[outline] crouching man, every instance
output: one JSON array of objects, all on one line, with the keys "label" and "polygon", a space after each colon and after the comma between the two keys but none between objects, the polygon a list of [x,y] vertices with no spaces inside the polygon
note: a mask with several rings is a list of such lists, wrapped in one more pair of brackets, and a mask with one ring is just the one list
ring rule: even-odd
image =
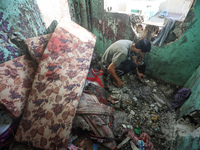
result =
[{"label": "crouching man", "polygon": [[[106,68],[108,71],[110,73],[113,84],[118,87],[122,87],[123,85],[123,83],[119,77],[119,76],[135,70],[140,80],[143,76],[143,73],[140,72],[138,68],[140,65],[142,61],[145,54],[151,50],[151,44],[148,40],[144,39],[141,40],[135,43],[129,40],[119,40],[114,43],[110,46],[108,48],[105,52],[102,57],[101,63],[102,63],[104,69]],[[136,55],[137,57],[137,58],[135,57]]]}]

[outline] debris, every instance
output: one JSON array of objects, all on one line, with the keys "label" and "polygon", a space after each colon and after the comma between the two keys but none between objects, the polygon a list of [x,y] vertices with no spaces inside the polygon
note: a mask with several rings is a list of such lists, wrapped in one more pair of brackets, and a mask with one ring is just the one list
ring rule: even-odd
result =
[{"label": "debris", "polygon": [[157,93],[155,92],[158,90],[154,89],[152,91],[153,93]]},{"label": "debris", "polygon": [[154,100],[162,105],[167,104],[155,94],[153,94]]},{"label": "debris", "polygon": [[68,147],[69,150],[82,150],[84,149],[74,146],[76,145],[70,144]]},{"label": "debris", "polygon": [[93,150],[98,150],[98,145],[95,143],[93,143]]},{"label": "debris", "polygon": [[127,125],[127,128],[132,129],[133,129],[133,126],[131,125]]},{"label": "debris", "polygon": [[124,128],[127,128],[125,124],[122,124],[123,129]]},{"label": "debris", "polygon": [[86,142],[85,139],[81,139],[83,140],[78,144],[81,146],[83,146],[85,143]]},{"label": "debris", "polygon": [[136,146],[131,140],[130,143],[132,150],[139,150]]},{"label": "debris", "polygon": [[145,146],[143,141],[142,140],[138,140],[138,144],[139,150],[145,150]]},{"label": "debris", "polygon": [[134,116],[135,114],[136,113],[132,110],[131,109],[130,114]]},{"label": "debris", "polygon": [[132,99],[136,102],[138,101],[137,97],[134,96]]},{"label": "debris", "polygon": [[122,141],[117,147],[117,149],[119,149],[130,140],[130,137],[128,137]]},{"label": "debris", "polygon": [[154,116],[151,118],[154,123],[157,122],[158,118],[158,115],[157,115],[155,116]]},{"label": "debris", "polygon": [[133,129],[136,134],[139,135],[141,134],[141,129],[135,127],[134,129]]}]

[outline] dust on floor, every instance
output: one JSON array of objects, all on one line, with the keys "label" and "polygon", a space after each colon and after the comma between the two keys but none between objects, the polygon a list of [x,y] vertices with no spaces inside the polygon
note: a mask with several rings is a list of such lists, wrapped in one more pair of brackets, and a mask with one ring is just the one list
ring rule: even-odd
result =
[{"label": "dust on floor", "polygon": [[174,96],[181,87],[167,83],[158,79],[145,75],[142,83],[137,76],[132,74],[128,74],[121,77],[124,84],[124,88],[118,88],[114,86],[109,78],[109,76],[105,77],[105,87],[108,93],[113,97],[119,99],[119,103],[114,104],[110,103],[109,105],[115,108],[114,119],[114,126],[113,130],[116,136],[120,136],[122,128],[132,128],[136,133],[139,132],[138,134],[145,132],[150,136],[150,140],[154,146],[158,150],[172,150],[174,141],[177,135],[187,135],[192,133],[197,127],[197,125],[191,122],[190,118],[182,119],[177,119],[178,110],[174,110],[171,106],[171,101],[174,101]]},{"label": "dust on floor", "polygon": [[[172,108],[170,103],[174,100],[174,96],[181,87],[167,83],[158,79],[145,75],[142,83],[135,74],[130,73],[121,77],[125,87],[121,88],[116,87],[112,84],[109,76],[104,76],[105,88],[108,94],[117,99],[119,103],[113,103],[109,101],[108,105],[114,108],[114,120],[113,131],[116,137],[120,137],[122,133],[122,129],[126,128],[130,128],[135,131],[136,134],[145,133],[149,134],[150,140],[154,146],[156,150],[172,150],[173,148],[174,141],[177,135],[182,135],[195,134],[198,129],[199,134],[200,129],[187,118],[176,119],[178,111]],[[14,150],[30,149],[26,146],[18,143],[12,143],[9,149]],[[90,145],[92,144],[90,140],[83,136],[78,138],[76,142],[82,139],[86,138],[85,141],[90,141]],[[108,149],[98,144],[98,150],[106,150]],[[36,148],[31,148],[32,149]]]}]

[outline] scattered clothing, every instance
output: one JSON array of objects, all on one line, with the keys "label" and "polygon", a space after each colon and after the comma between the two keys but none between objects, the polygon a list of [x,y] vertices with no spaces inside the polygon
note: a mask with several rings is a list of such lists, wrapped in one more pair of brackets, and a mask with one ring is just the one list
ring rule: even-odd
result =
[{"label": "scattered clothing", "polygon": [[[136,136],[134,131],[131,129],[127,128],[122,130],[122,134],[126,136],[126,137],[130,137],[134,144],[139,147],[140,150],[143,150],[145,146],[145,150],[155,150],[155,149],[152,142],[150,141],[150,137],[145,133],[140,134],[140,136],[138,137]],[[143,144],[141,141],[145,142],[144,143],[144,144],[145,145],[141,145]]]},{"label": "scattered clothing", "polygon": [[174,95],[175,100],[172,102],[171,103],[171,104],[173,108],[177,108],[181,106],[189,97],[191,94],[191,90],[189,89],[184,88],[180,90],[179,90],[175,96]]}]

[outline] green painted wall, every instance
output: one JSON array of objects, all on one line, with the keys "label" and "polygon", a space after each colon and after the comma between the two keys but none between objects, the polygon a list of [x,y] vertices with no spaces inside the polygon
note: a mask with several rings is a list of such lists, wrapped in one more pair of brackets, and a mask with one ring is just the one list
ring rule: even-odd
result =
[{"label": "green painted wall", "polygon": [[127,39],[135,41],[133,40],[136,38],[134,32],[132,31],[130,22],[129,17],[128,15],[120,13],[114,13],[106,12],[104,9],[104,0],[90,0],[91,9],[90,13],[91,19],[91,30],[97,37],[95,48],[96,52],[97,51],[101,56],[107,48],[114,42],[117,40],[122,39]]},{"label": "green painted wall", "polygon": [[184,85],[199,65],[200,63],[200,30],[200,1],[197,1],[194,7],[195,18],[192,22],[188,24],[187,29],[184,35],[179,40],[172,43],[167,46],[158,47],[154,47],[153,46],[152,51],[147,59],[148,64],[147,69],[148,69],[147,74],[154,76],[173,83],[179,85]]},{"label": "green painted wall", "polygon": [[[199,78],[200,74],[200,65],[197,69],[186,83],[184,86],[184,87],[189,89],[190,87],[192,93],[186,102],[182,105],[180,109],[179,118],[183,116],[188,115],[192,112],[196,110],[200,110],[200,76]],[[192,85],[192,89],[191,87]]]},{"label": "green painted wall", "polygon": [[42,17],[41,17],[39,9],[37,5],[36,0],[1,0],[0,3],[0,63],[10,60],[19,56],[25,53],[26,53],[25,48],[26,48],[23,42],[23,39],[40,35],[46,33],[46,29],[43,23]]},{"label": "green painted wall", "polygon": [[[178,40],[166,46],[158,47],[152,45],[152,50],[150,54],[145,58],[147,65],[147,70],[146,74],[156,77],[175,84],[183,86],[192,74],[200,64],[200,49],[199,51],[200,43],[200,29],[200,1],[197,1],[194,8],[195,18],[191,23],[189,23],[186,31],[182,37]],[[80,0],[73,1],[69,0],[70,6],[78,6],[71,9],[75,10],[75,12],[81,12],[79,13],[72,13],[72,19],[88,29],[98,37],[96,42],[95,49],[101,56],[107,48],[115,41],[121,39],[129,39],[135,41],[137,38],[131,28],[129,17],[128,15],[119,13],[111,13],[104,10],[104,0],[86,0],[83,2]],[[88,27],[87,21],[90,21],[92,27]],[[87,9],[83,8],[87,6]]]},{"label": "green painted wall", "polygon": [[177,136],[175,141],[173,150],[199,150],[200,148],[200,138],[198,137],[194,137],[190,135],[189,135],[185,137],[183,136]]}]

